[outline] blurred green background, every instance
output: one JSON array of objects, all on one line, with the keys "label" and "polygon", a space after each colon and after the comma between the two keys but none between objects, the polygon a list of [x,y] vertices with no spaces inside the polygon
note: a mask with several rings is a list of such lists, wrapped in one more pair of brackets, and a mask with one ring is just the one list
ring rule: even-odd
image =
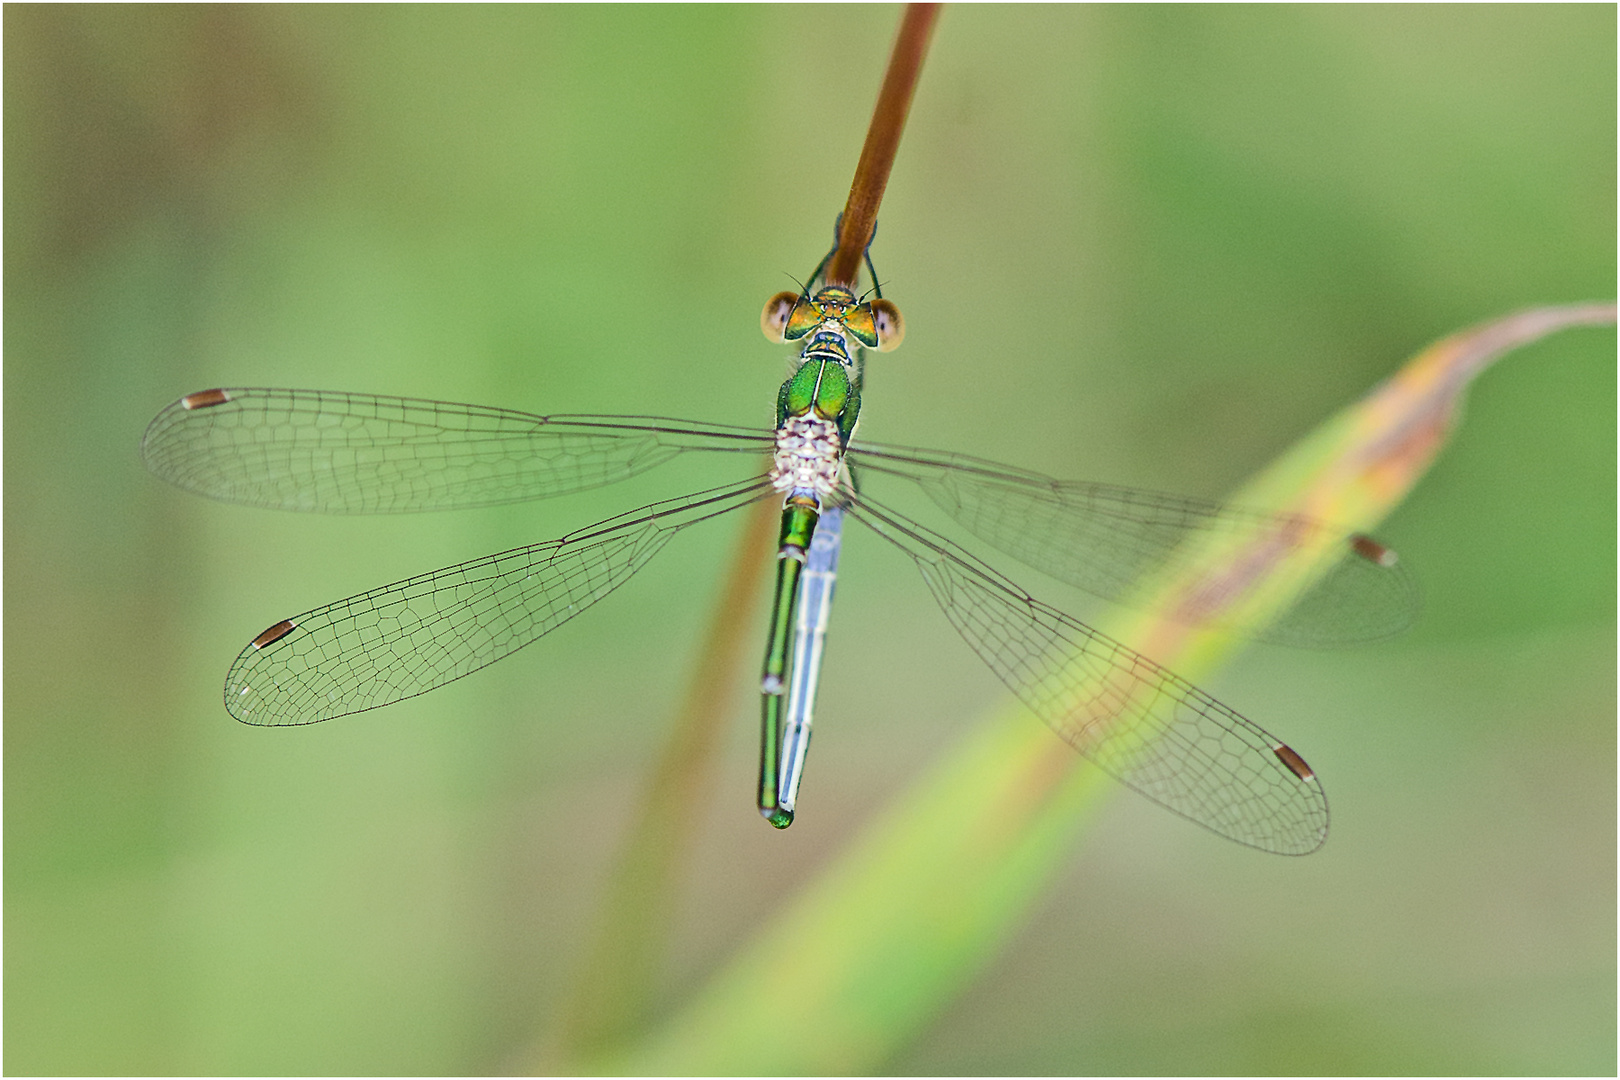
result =
[{"label": "blurred green background", "polygon": [[[548,1027],[573,978],[641,781],[669,724],[741,520],[687,532],[631,584],[538,646],[454,687],[382,711],[300,730],[253,730],[228,720],[217,689],[238,647],[275,619],[396,578],[560,533],[646,501],[732,477],[712,462],[541,505],[394,519],[307,518],[207,503],[149,477],[136,452],[146,420],[179,394],[215,385],[312,386],[501,404],[543,412],[627,412],[766,425],[785,356],[759,339],[758,307],[822,256],[852,173],[899,11],[889,7],[6,7],[5,18],[5,1070],[12,1073],[478,1073],[508,1068]],[[968,451],[1048,472],[1218,497],[1435,337],[1526,305],[1615,294],[1615,8],[1602,6],[946,8],[924,70],[872,253],[910,327],[906,347],[871,363],[862,432],[872,439]],[[1219,840],[1123,791],[1008,950],[887,1069],[900,1073],[1612,1073],[1616,1068],[1615,336],[1583,329],[1514,354],[1480,380],[1454,444],[1384,532],[1423,580],[1426,618],[1404,639],[1348,653],[1253,649],[1208,688],[1303,751],[1324,778],[1336,814],[1329,846],[1304,861],[1265,857]],[[776,834],[752,810],[756,701],[743,681],[656,1000],[673,1010],[904,781],[1003,699],[903,559],[857,532],[850,543],[799,824]],[[1034,590],[1084,617],[1084,599],[1009,565]]]}]

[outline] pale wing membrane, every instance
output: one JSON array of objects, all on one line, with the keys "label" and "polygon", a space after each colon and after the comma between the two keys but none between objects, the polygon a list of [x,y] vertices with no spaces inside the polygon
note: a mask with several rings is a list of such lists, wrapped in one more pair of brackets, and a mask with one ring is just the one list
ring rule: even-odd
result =
[{"label": "pale wing membrane", "polygon": [[[1207,616],[1238,598],[1215,595],[1214,603],[1186,613],[1186,618],[1261,641],[1315,647],[1356,644],[1383,639],[1411,626],[1419,607],[1416,583],[1403,565],[1381,563],[1356,553],[1355,533],[1298,515],[1267,514],[1174,495],[1094,483],[1064,482],[963,455],[860,443],[850,454],[867,471],[902,476],[918,484],[942,509],[980,539],[1038,571],[1112,601],[1130,601],[1133,586],[1149,573],[1173,567],[1184,544],[1200,535],[1228,535],[1263,527],[1266,558],[1279,561],[1302,548],[1331,545],[1343,553],[1339,561],[1273,622],[1261,627]],[[1226,582],[1212,584],[1212,590],[1233,588]]]},{"label": "pale wing membrane", "polygon": [[949,542],[861,496],[851,512],[906,552],[916,563],[947,617],[984,661],[1036,715],[1104,771],[1155,802],[1225,837],[1267,851],[1298,856],[1316,850],[1325,840],[1329,813],[1324,793],[1303,762],[1269,733],[1153,661],[1041,602]]},{"label": "pale wing membrane", "polygon": [[379,395],[286,389],[231,388],[194,393],[168,406],[151,422],[143,439],[143,456],[151,471],[183,489],[224,501],[285,510],[358,514],[408,512],[495,505],[570,493],[616,482],[651,468],[683,452],[697,450],[768,454],[773,444],[771,432],[648,417],[542,416],[509,409]]},{"label": "pale wing membrane", "polygon": [[652,504],[553,541],[518,548],[414,577],[327,605],[271,627],[241,652],[228,674],[224,693],[227,710],[241,722],[264,726],[301,725],[379,707],[432,690],[509,655],[580,613],[628,579],[681,529],[759,499],[771,491],[768,479],[759,478],[679,499]]}]

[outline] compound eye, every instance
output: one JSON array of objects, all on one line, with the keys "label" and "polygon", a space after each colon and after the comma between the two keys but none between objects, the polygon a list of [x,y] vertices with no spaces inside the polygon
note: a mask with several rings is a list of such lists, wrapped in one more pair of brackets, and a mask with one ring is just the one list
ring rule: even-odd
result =
[{"label": "compound eye", "polygon": [[785,291],[774,295],[766,304],[761,315],[761,328],[766,338],[774,343],[781,343],[785,341],[785,332],[792,312],[799,299],[799,294]]},{"label": "compound eye", "polygon": [[896,305],[887,299],[879,299],[872,302],[870,306],[876,327],[878,352],[888,352],[898,347],[904,339],[905,332],[904,321]]}]

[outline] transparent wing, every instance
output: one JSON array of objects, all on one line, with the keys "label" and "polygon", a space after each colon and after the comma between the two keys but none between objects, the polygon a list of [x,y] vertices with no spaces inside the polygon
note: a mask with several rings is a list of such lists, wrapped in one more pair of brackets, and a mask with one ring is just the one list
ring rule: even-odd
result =
[{"label": "transparent wing", "polygon": [[619,481],[691,450],[769,453],[773,444],[771,432],[648,417],[542,416],[509,409],[367,394],[285,389],[226,388],[192,393],[163,409],[150,423],[141,443],[144,461],[155,474],[188,491],[225,501],[286,510],[358,514],[406,512],[495,505],[574,492]]},{"label": "transparent wing", "polygon": [[1103,770],[1151,800],[1225,837],[1267,851],[1298,856],[1318,849],[1326,838],[1329,812],[1322,788],[1302,759],[1273,736],[1202,691],[1138,653],[1033,598],[961,549],[862,495],[849,512],[906,552],[918,566],[940,606],[967,642],[1015,694],[1052,729]]},{"label": "transparent wing", "polygon": [[427,692],[488,665],[529,644],[595,603],[629,578],[678,531],[761,498],[771,491],[768,479],[757,479],[650,505],[549,542],[522,547],[403,580],[285,620],[267,629],[241,652],[227,675],[224,693],[227,710],[243,723],[266,726],[301,725],[375,708]]},{"label": "transparent wing", "polygon": [[1234,534],[1265,527],[1264,558],[1270,564],[1301,550],[1333,546],[1343,553],[1339,562],[1298,597],[1284,615],[1264,627],[1224,620],[1210,613],[1232,608],[1245,586],[1263,577],[1263,566],[1251,566],[1249,578],[1209,583],[1196,609],[1186,610],[1184,618],[1259,640],[1316,648],[1380,640],[1410,627],[1419,609],[1418,591],[1410,574],[1385,548],[1350,531],[1306,517],[1258,512],[1174,495],[1094,483],[1066,482],[963,455],[861,443],[851,447],[850,457],[866,471],[901,476],[918,484],[931,499],[975,536],[1036,570],[1110,600],[1130,602],[1132,587],[1149,573],[1174,567],[1184,544],[1201,534]]}]

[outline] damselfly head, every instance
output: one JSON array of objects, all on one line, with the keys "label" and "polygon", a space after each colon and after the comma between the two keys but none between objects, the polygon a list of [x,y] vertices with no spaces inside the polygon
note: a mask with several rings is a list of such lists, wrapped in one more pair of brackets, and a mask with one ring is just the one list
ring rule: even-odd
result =
[{"label": "damselfly head", "polygon": [[890,301],[880,299],[871,303],[860,302],[849,290],[839,286],[827,286],[812,297],[785,291],[772,296],[761,313],[761,329],[767,339],[777,343],[799,339],[827,322],[836,322],[863,346],[889,352],[899,345],[904,335],[904,324],[897,307]]},{"label": "damselfly head", "polygon": [[761,315],[761,328],[767,338],[774,342],[793,341],[805,336],[827,321],[845,322],[851,308],[864,309],[847,290],[834,286],[825,288],[812,297],[797,293],[783,292],[776,294],[767,303]]}]

